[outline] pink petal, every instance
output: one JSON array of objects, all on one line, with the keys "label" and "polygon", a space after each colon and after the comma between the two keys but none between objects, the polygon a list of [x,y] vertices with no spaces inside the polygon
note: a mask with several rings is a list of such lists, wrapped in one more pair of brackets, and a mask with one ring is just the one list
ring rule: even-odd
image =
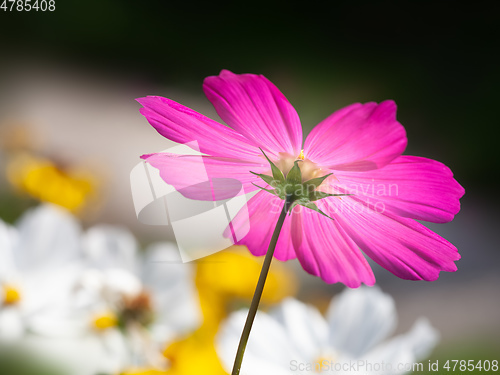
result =
[{"label": "pink petal", "polygon": [[343,282],[346,286],[355,288],[364,283],[372,286],[375,282],[375,278],[368,263],[354,242],[337,222],[307,208],[295,206],[293,215],[301,216],[301,222],[296,230],[300,231],[300,235],[294,235],[293,243],[297,257],[303,268],[309,273],[321,277],[325,282],[330,283]]},{"label": "pink petal", "polygon": [[456,248],[450,243],[413,219],[399,217],[390,212],[377,212],[375,207],[368,205],[355,197],[342,197],[342,199],[336,198],[327,198],[320,201],[318,205],[335,217],[338,222],[361,249],[365,253],[376,262],[400,278],[412,280],[422,280],[432,281],[438,279],[440,271],[452,272],[458,270],[454,262],[460,258]]},{"label": "pink petal", "polygon": [[451,170],[443,164],[434,160],[412,156],[400,156],[384,167],[380,169],[362,172],[352,172],[342,171],[336,174],[338,181],[333,187],[356,195],[360,199],[377,205],[377,210],[383,210],[399,216],[440,223],[451,221],[461,208],[459,200],[465,192],[462,186],[454,179]]},{"label": "pink petal", "polygon": [[263,173],[267,168],[263,162],[249,162],[236,159],[196,155],[179,155],[167,153],[157,153],[140,156],[159,171],[161,178],[167,183],[171,185],[184,196],[191,199],[215,201],[232,198],[237,195],[250,192],[259,189],[251,184],[266,185],[261,179],[250,172]]},{"label": "pink petal", "polygon": [[[248,219],[243,215],[238,214],[232,222],[233,227],[236,232],[241,231],[248,225],[250,229],[247,235],[237,244],[241,245],[246,245],[251,253],[256,256],[260,256],[265,255],[268,249],[274,229],[276,225],[283,206],[284,201],[264,191],[260,191],[247,202],[248,214]],[[296,218],[287,216],[280,234],[275,250],[274,257],[282,261],[293,259],[296,257],[292,244],[292,240],[298,232]],[[226,236],[230,233],[225,233]]]},{"label": "pink petal", "polygon": [[237,75],[224,69],[219,76],[212,76],[205,79],[203,87],[207,98],[211,101],[220,117],[231,127],[259,146],[277,155],[278,152],[284,152],[294,155],[299,155],[302,144],[302,130],[299,118],[295,110],[282,93],[267,79],[261,75],[245,74]]},{"label": "pink petal", "polygon": [[168,139],[183,144],[194,141],[198,141],[199,151],[206,154],[214,156],[231,157],[251,160],[261,156],[260,151],[257,146],[235,131],[172,100],[157,96],[150,96],[137,99],[140,104],[144,106],[140,111],[147,119],[150,124],[162,135]]},{"label": "pink petal", "polygon": [[364,104],[356,103],[335,112],[315,127],[308,136],[305,142],[304,149],[305,157],[322,166],[335,170],[358,171],[377,169],[387,164],[402,153],[406,147],[407,141],[405,129],[396,119],[396,104],[392,101],[385,101],[379,104],[371,102]]}]

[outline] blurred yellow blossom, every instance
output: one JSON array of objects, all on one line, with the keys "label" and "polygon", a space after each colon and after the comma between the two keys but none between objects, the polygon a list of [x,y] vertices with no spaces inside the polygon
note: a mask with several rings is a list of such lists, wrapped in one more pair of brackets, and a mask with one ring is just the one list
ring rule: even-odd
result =
[{"label": "blurred yellow blossom", "polygon": [[[238,302],[242,305],[248,305],[253,295],[262,264],[262,258],[256,258],[250,255],[245,247],[236,246],[229,250],[223,251],[202,259],[197,263],[196,280],[204,320],[202,326],[191,335],[170,345],[164,352],[165,356],[171,361],[171,367],[168,374],[183,375],[193,374],[220,375],[226,374],[221,365],[214,346],[214,339],[221,321],[227,317],[231,309]],[[273,304],[295,293],[297,286],[296,281],[282,263],[274,262],[268,277],[262,298],[262,304]]]},{"label": "blurred yellow blossom", "polygon": [[81,211],[89,201],[96,197],[97,182],[96,178],[86,171],[73,168],[64,169],[59,167],[52,161],[47,158],[41,157],[28,153],[15,153],[8,159],[7,168],[7,177],[10,183],[17,189],[43,202],[53,203],[63,207],[75,213]]}]

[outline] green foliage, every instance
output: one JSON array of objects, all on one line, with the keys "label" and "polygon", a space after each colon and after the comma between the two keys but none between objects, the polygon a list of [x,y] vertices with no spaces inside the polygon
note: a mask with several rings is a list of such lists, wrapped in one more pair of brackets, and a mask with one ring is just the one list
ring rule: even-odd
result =
[{"label": "green foliage", "polygon": [[19,347],[12,347],[0,346],[0,374],[19,375],[71,375],[64,372],[55,365],[27,350]]},{"label": "green foliage", "polygon": [[[499,342],[498,338],[491,338],[485,341],[484,337],[474,339],[472,338],[462,340],[452,344],[438,346],[430,358],[420,361],[423,365],[423,371],[415,371],[411,374],[420,375],[456,374],[470,375],[491,374],[496,372],[491,370],[487,371],[478,367],[470,371],[460,371],[460,361],[470,362],[477,366],[480,360],[482,365],[486,361],[492,362],[494,360],[500,361],[500,357],[498,354]],[[429,367],[429,363],[434,364],[438,361],[438,371],[432,371]],[[449,360],[450,371],[447,371],[444,367]],[[453,372],[454,360],[459,361]]]}]

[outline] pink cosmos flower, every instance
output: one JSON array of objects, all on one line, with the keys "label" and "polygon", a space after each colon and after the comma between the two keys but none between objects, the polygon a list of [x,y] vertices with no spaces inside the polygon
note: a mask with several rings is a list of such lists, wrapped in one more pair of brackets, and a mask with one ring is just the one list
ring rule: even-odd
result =
[{"label": "pink cosmos flower", "polygon": [[[227,127],[167,98],[153,96],[137,99],[143,106],[140,111],[162,136],[179,143],[197,142],[209,178],[233,178],[241,181],[246,193],[260,189],[253,184],[262,185],[262,181],[255,173],[270,174],[270,166],[260,149],[286,174],[299,158],[303,181],[333,173],[322,183],[323,191],[350,194],[342,197],[329,197],[316,201],[317,206],[333,219],[298,205],[285,221],[274,256],[281,261],[297,258],[307,272],[320,277],[327,283],[341,282],[350,287],[375,284],[375,277],[362,251],[378,264],[402,279],[433,281],[437,279],[440,271],[457,271],[454,261],[461,259],[456,247],[415,220],[443,223],[451,221],[460,209],[459,200],[465,191],[453,177],[451,170],[440,162],[422,157],[402,155],[407,143],[405,129],[396,119],[396,104],[392,101],[350,105],[333,113],[314,128],[303,143],[302,127],[296,111],[281,92],[263,75],[244,74],[238,75],[224,69],[219,76],[206,77],[202,88]],[[264,255],[284,201],[265,191],[260,191],[248,201],[250,232],[237,244],[246,245],[255,256]],[[201,157],[158,153],[141,156],[160,171],[161,178],[176,188],[181,189],[199,182],[199,177],[189,173]],[[238,215],[231,224],[236,228],[246,225]]]}]

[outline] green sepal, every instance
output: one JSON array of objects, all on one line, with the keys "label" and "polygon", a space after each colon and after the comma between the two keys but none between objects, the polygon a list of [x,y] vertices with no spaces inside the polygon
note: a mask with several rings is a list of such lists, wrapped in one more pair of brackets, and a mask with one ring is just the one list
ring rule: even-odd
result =
[{"label": "green sepal", "polygon": [[[301,199],[294,200],[290,206],[289,208],[289,212],[291,212],[294,207],[298,205],[304,205],[305,204],[309,202],[310,201],[306,198],[299,198]],[[302,200],[302,204],[301,203]]]},{"label": "green sepal", "polygon": [[311,209],[315,211],[332,220],[335,220],[329,216],[319,209],[319,208],[316,204],[305,198],[301,198],[299,199],[294,201],[289,209],[289,213],[291,213],[294,207],[298,205]]},{"label": "green sepal", "polygon": [[270,160],[262,149],[260,149],[271,166],[272,176],[251,172],[275,189],[268,189],[252,183],[256,187],[273,195],[285,201],[285,207],[290,215],[295,206],[300,205],[310,209],[332,220],[335,220],[322,211],[314,202],[324,198],[336,196],[349,196],[355,194],[332,194],[316,190],[332,173],[302,182],[302,173],[298,163],[303,160],[296,160],[293,166],[285,177],[281,170]]},{"label": "green sepal", "polygon": [[319,208],[315,203],[309,201],[309,202],[304,204],[300,203],[299,204],[307,208],[311,209],[315,211],[332,220],[335,220],[329,216],[320,209]]},{"label": "green sepal", "polygon": [[254,183],[252,183],[253,185],[262,190],[272,194],[279,197],[278,192],[277,194],[276,190],[272,190],[259,186]]},{"label": "green sepal", "polygon": [[313,191],[323,183],[325,179],[332,175],[334,173],[330,173],[326,175],[321,177],[311,179],[303,183],[303,184],[309,191]]},{"label": "green sepal", "polygon": [[327,197],[336,196],[350,196],[354,194],[331,194],[320,191],[313,191],[309,193],[309,200],[312,201],[316,201]]},{"label": "green sepal", "polygon": [[261,148],[260,149],[269,163],[271,167],[271,170],[273,175],[273,179],[279,181],[277,182],[283,183],[285,182],[285,178],[282,171],[272,162]]},{"label": "green sepal", "polygon": [[286,182],[293,185],[297,185],[302,183],[302,176],[300,168],[298,165],[299,161],[294,161],[294,165],[288,173],[286,177]]},{"label": "green sepal", "polygon": [[249,172],[259,177],[263,180],[269,185],[275,187],[277,186],[277,181],[271,176],[263,174],[259,174],[251,171]]}]

